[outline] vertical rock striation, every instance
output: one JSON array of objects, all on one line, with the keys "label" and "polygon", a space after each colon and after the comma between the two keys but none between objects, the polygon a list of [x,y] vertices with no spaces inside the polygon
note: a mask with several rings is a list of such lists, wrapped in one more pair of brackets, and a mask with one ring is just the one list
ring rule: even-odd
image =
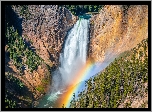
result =
[{"label": "vertical rock striation", "polygon": [[[77,18],[69,12],[66,8],[57,6],[58,5],[29,5],[28,8],[29,14],[28,18],[24,16],[21,16],[21,18],[24,18],[22,22],[23,36],[24,37],[29,37],[25,40],[32,42],[32,46],[35,47],[36,52],[46,63],[52,67],[53,66],[57,66],[58,64],[59,58],[59,54],[61,51],[64,39],[68,31],[76,22]],[[15,7],[14,9],[20,16],[19,12],[21,12]]]},{"label": "vertical rock striation", "polygon": [[91,18],[91,36],[89,50],[89,56],[94,58],[97,61],[102,61],[105,59],[107,60],[114,57],[115,56],[120,54],[121,53],[134,47],[143,40],[143,39],[148,38],[148,6],[142,5],[138,6],[140,5],[133,6],[135,5],[126,6],[116,5],[106,5],[100,12],[99,14],[95,15]]}]

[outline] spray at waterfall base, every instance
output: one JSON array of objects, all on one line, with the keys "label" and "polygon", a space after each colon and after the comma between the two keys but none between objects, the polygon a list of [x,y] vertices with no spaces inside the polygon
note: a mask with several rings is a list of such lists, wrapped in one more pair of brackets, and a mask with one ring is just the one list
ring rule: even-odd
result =
[{"label": "spray at waterfall base", "polygon": [[81,88],[81,84],[82,85],[80,82],[85,80],[89,78],[93,75],[95,75],[95,74],[100,72],[101,68],[101,63],[97,62],[99,63],[95,63],[92,59],[88,59],[86,63],[87,64],[82,65],[81,68],[82,69],[79,69],[76,73],[75,71],[74,77],[70,80],[72,80],[65,88],[66,92],[63,92],[57,100],[56,103],[56,107],[61,108],[63,105],[64,103],[64,107],[68,108],[70,105],[70,101],[71,101],[73,97],[73,93],[77,93],[80,92]]}]

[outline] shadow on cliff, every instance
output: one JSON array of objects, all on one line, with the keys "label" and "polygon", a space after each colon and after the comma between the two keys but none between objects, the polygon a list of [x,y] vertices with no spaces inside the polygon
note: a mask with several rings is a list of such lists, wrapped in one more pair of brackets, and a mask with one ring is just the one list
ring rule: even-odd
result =
[{"label": "shadow on cliff", "polygon": [[5,8],[5,30],[6,28],[7,22],[9,27],[13,26],[15,30],[17,30],[19,35],[22,36],[22,23],[23,19],[21,18],[19,18],[19,17],[14,11],[10,5],[6,5]]},{"label": "shadow on cliff", "polygon": [[[21,37],[22,35],[23,29],[22,28],[22,24],[23,18],[20,18],[18,14],[15,12],[14,11],[11,6],[12,5],[6,5],[5,8],[5,32],[8,25],[8,27],[12,27],[13,26],[16,32],[16,29],[18,33]],[[28,46],[28,48],[34,52],[36,52],[36,51],[35,47],[32,46],[30,42],[28,42],[24,39],[23,39],[25,43],[26,46]]]},{"label": "shadow on cliff", "polygon": [[[29,90],[26,86],[22,85],[24,86],[19,85],[21,84],[18,79],[14,80],[16,79],[9,77],[11,78],[6,78],[5,76],[5,87],[6,89],[5,94],[7,98],[8,99],[12,100],[16,102],[16,106],[14,107],[19,108],[32,108],[32,102],[34,101],[33,94],[33,93],[29,91]],[[7,107],[12,106],[7,102],[5,102],[5,106],[9,106]]]},{"label": "shadow on cliff", "polygon": [[[6,5],[5,8],[5,34],[7,30],[7,27],[12,27],[13,26],[16,32],[17,29],[19,35],[22,36],[22,20],[24,19],[20,18],[19,17],[19,16],[15,13],[10,5]],[[7,62],[10,62],[10,59],[9,54],[10,56],[9,52],[5,51],[5,72],[11,72],[15,73],[12,68],[9,67],[10,64]],[[7,43],[7,38],[5,38],[5,45],[9,43]]]},{"label": "shadow on cliff", "polygon": [[[8,99],[11,100],[16,101],[17,103],[16,108],[30,108],[32,107],[32,103],[28,102],[26,98],[22,99],[19,98],[23,96],[28,97],[30,97],[28,98],[32,101],[34,100],[33,93],[29,91],[29,90],[26,86],[20,87],[19,82],[19,81],[11,79],[9,80],[5,75],[5,97],[8,96]],[[5,34],[6,32],[7,27],[11,27],[13,26],[16,32],[16,29],[20,37],[21,36],[22,36],[23,31],[22,26],[22,24],[23,18],[21,18],[16,14],[18,13],[15,13],[11,6],[12,5],[5,5]],[[10,58],[10,54],[5,49],[5,72],[9,72],[15,74],[15,70],[14,72],[13,70],[10,66],[9,62],[11,61]],[[35,50],[35,48],[30,46],[32,45],[24,39],[23,39],[25,43],[26,46],[34,52]],[[7,45],[8,44],[7,39],[5,36],[5,45]],[[5,106],[9,105],[8,106],[8,107],[12,105],[7,104],[7,102],[5,102]],[[10,93],[6,93],[6,91],[8,92]]]}]

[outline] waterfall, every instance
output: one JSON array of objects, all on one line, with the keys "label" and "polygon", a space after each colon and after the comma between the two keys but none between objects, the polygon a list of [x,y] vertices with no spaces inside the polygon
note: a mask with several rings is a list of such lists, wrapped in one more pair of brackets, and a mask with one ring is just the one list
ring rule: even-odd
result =
[{"label": "waterfall", "polygon": [[60,59],[61,60],[59,60],[61,64],[59,68],[59,73],[60,71],[61,75],[63,82],[65,85],[71,83],[71,80],[74,75],[75,72],[79,70],[80,67],[84,64],[85,64],[87,56],[87,48],[89,33],[89,20],[85,19],[81,18],[83,19],[79,19],[71,30],[72,31],[69,31],[67,38],[65,42],[64,50],[62,54],[61,52]]},{"label": "waterfall", "polygon": [[[68,32],[67,37],[64,44],[63,51],[60,55],[59,59],[60,65],[58,69],[52,74],[52,80],[51,91],[50,95],[47,95],[47,103],[44,104],[45,101],[41,100],[43,101],[43,109],[45,106],[47,109],[49,104],[50,106],[52,102],[55,102],[55,99],[56,101],[59,94],[58,93],[62,94],[62,93],[66,86],[67,86],[72,83],[74,79],[73,79],[76,74],[75,73],[80,70],[82,66],[86,63],[87,53],[88,48],[87,48],[89,36],[89,21],[88,19],[80,18],[76,23],[72,29]],[[40,106],[39,104],[39,107],[42,107],[42,105]],[[46,95],[45,98],[46,100]]]},{"label": "waterfall", "polygon": [[58,69],[53,73],[52,91],[52,92],[56,92],[60,89],[62,89],[71,83],[72,83],[73,77],[74,77],[76,72],[81,68],[81,66],[85,64],[87,56],[87,46],[89,39],[88,41],[89,33],[89,20],[81,18],[82,19],[79,19],[71,30],[69,31],[67,35],[67,39],[65,41],[64,48],[62,53],[60,53],[60,57],[59,59],[60,65]]},{"label": "waterfall", "polygon": [[[79,72],[86,63],[87,58],[87,54],[89,38],[89,21],[88,19],[80,18],[76,23],[73,28],[69,31],[65,40],[64,47],[63,45],[63,50],[60,54],[59,60],[60,64],[57,70],[55,70],[52,74],[52,80],[51,89],[50,93],[49,93],[42,98],[39,102],[38,108],[49,108],[56,107],[56,102],[59,101],[60,97],[67,91],[66,88],[67,87],[72,85],[76,85],[75,83],[75,79],[77,76],[77,72]],[[81,85],[79,89],[76,91],[83,91],[81,90],[85,88],[85,81],[89,79],[90,77],[94,77],[94,76],[105,68],[110,62],[108,62],[105,60],[102,62],[96,62],[94,65],[93,69],[88,73],[86,78],[85,79],[81,79],[76,83],[81,83]],[[75,94],[77,98],[78,93],[75,93]]]}]

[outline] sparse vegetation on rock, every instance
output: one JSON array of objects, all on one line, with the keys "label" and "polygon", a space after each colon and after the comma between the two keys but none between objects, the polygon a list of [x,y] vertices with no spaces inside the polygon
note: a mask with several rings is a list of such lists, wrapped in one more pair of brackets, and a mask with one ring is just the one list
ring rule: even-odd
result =
[{"label": "sparse vegetation on rock", "polygon": [[77,16],[82,15],[86,13],[93,14],[93,12],[98,12],[105,6],[103,5],[61,5],[63,8],[63,6],[67,8],[67,9],[71,11],[71,13]]}]

